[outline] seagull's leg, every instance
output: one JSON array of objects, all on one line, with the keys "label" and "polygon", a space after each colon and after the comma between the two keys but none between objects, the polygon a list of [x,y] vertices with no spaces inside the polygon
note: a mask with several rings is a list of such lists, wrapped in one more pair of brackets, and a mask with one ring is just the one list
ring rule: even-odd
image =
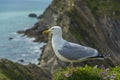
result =
[{"label": "seagull's leg", "polygon": [[70,66],[70,73],[72,76],[73,70],[73,63],[71,61]]},{"label": "seagull's leg", "polygon": [[72,75],[73,71],[73,63],[71,62],[69,66],[69,70],[70,69],[67,73],[63,74],[67,77],[70,77]]}]

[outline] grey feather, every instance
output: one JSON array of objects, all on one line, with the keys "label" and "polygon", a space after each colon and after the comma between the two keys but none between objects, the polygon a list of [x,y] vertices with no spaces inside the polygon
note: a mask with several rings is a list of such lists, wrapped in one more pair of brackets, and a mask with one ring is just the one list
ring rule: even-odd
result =
[{"label": "grey feather", "polygon": [[98,55],[98,51],[96,49],[92,48],[79,45],[74,43],[68,42],[66,42],[62,48],[57,51],[64,57],[70,60],[77,60],[82,58],[86,58],[93,57]]}]

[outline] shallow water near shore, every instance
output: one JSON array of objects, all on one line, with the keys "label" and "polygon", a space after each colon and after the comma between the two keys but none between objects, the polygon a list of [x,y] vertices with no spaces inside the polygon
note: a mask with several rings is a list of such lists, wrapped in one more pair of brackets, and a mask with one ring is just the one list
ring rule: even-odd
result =
[{"label": "shallow water near shore", "polygon": [[26,36],[21,35],[23,34],[19,34],[15,33],[19,30],[23,30],[32,27],[38,20],[35,18],[29,18],[28,15],[30,13],[34,13],[38,15],[42,14],[45,9],[50,4],[51,0],[44,0],[46,1],[38,0],[6,0],[1,0],[0,3],[0,58],[6,58],[13,61],[18,62],[20,61],[18,60],[22,60],[24,61],[23,64],[33,63],[37,64],[38,62],[38,60],[37,60],[40,56],[41,51],[40,48],[41,47],[44,45],[45,45],[45,43],[33,42],[34,38],[29,38]]}]

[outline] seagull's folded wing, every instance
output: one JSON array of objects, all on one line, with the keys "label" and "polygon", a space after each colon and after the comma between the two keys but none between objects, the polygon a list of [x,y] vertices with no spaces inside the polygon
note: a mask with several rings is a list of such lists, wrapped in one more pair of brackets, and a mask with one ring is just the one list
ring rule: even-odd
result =
[{"label": "seagull's folded wing", "polygon": [[64,46],[57,51],[64,57],[70,60],[76,60],[86,58],[93,57],[98,55],[98,51],[97,50],[92,48],[79,45],[74,43],[68,42],[67,42],[63,45]]}]

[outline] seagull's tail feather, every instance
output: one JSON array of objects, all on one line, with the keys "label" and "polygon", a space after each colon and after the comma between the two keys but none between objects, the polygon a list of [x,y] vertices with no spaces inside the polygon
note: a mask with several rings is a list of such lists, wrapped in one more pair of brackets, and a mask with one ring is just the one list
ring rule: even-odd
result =
[{"label": "seagull's tail feather", "polygon": [[98,55],[94,57],[98,58],[106,58],[110,57],[110,54],[98,54]]},{"label": "seagull's tail feather", "polygon": [[89,58],[91,59],[95,59],[104,60],[106,58],[110,58],[110,54],[98,54],[97,56],[91,57]]}]

